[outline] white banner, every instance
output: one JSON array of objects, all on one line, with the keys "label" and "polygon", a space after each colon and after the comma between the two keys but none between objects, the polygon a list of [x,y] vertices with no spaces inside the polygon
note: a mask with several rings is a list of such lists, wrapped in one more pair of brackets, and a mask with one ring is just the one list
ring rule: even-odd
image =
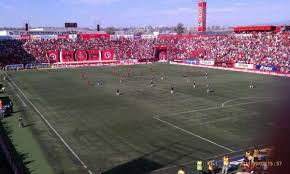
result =
[{"label": "white banner", "polygon": [[141,35],[141,38],[144,39],[152,39],[157,38],[157,35]]},{"label": "white banner", "polygon": [[235,68],[248,69],[254,69],[254,65],[252,64],[236,63],[235,64]]},{"label": "white banner", "polygon": [[215,61],[211,60],[206,60],[208,61],[202,60],[201,61],[200,59],[199,64],[203,65],[207,65],[212,66],[215,64]]}]

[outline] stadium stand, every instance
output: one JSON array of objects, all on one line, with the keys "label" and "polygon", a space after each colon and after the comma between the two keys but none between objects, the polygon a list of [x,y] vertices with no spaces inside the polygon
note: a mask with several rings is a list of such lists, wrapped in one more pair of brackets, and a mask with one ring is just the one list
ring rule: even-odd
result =
[{"label": "stadium stand", "polygon": [[50,63],[48,58],[47,51],[52,50],[58,51],[65,50],[81,50],[98,49],[96,50],[110,49],[114,50],[116,60],[136,59],[141,60],[154,58],[155,50],[154,48],[163,46],[167,48],[167,57],[171,60],[182,60],[188,58],[195,58],[203,60],[211,60],[236,63],[240,62],[256,64],[268,66],[289,66],[290,44],[289,36],[282,33],[275,33],[267,32],[244,34],[237,34],[233,33],[225,35],[203,35],[191,37],[164,37],[157,39],[127,38],[121,38],[112,40],[104,39],[91,39],[85,40],[81,39],[73,40],[69,39],[25,40],[20,41],[16,40],[0,40],[0,61],[1,65],[24,63]]},{"label": "stadium stand", "polygon": [[204,36],[189,38],[191,39],[185,38],[180,39],[178,38],[174,38],[158,40],[158,45],[167,45],[169,50],[169,57],[174,59],[195,58],[206,60],[215,59],[213,60],[220,61],[243,62],[256,64],[278,66],[288,66],[289,57],[290,53],[290,42],[289,38],[281,34],[265,33],[254,33],[252,34],[240,34],[220,35]]}]

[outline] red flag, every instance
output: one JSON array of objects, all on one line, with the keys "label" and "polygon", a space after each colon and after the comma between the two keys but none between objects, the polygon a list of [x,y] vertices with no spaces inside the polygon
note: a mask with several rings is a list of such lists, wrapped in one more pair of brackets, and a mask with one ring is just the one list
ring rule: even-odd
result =
[{"label": "red flag", "polygon": [[88,55],[86,51],[84,50],[77,50],[75,53],[75,60],[78,61],[87,61],[88,59]]},{"label": "red flag", "polygon": [[57,51],[49,50],[48,52],[47,50],[47,55],[50,63],[55,63],[59,62],[59,52]]},{"label": "red flag", "polygon": [[95,49],[91,49],[93,50],[88,50],[88,59],[91,61],[98,61],[99,59],[99,55],[100,57],[99,52],[99,50]]},{"label": "red flag", "polygon": [[104,61],[109,60],[113,60],[114,56],[114,50],[103,50],[102,53],[102,60]]},{"label": "red flag", "polygon": [[63,50],[62,53],[62,61],[65,62],[74,62],[75,61],[74,58],[74,51],[72,50]]}]

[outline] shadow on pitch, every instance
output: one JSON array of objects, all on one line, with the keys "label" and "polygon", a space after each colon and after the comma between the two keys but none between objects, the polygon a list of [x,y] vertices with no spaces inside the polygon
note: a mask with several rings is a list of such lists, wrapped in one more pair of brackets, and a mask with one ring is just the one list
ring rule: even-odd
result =
[{"label": "shadow on pitch", "polygon": [[[5,154],[9,154],[12,162],[13,160],[15,167],[13,167],[18,169],[20,173],[27,174],[29,174],[33,172],[31,169],[27,168],[27,165],[31,163],[33,163],[33,161],[29,160],[29,154],[27,153],[17,152],[16,148],[17,147],[13,145],[13,140],[11,136],[13,130],[4,122],[0,122],[0,137],[6,145],[6,149],[2,149]],[[11,166],[5,166],[11,168],[8,170],[12,171],[12,170]],[[8,164],[8,160],[6,160],[7,162]]]},{"label": "shadow on pitch", "polygon": [[148,173],[152,171],[156,170],[164,166],[161,165],[161,164],[154,162],[145,158],[141,157],[142,158],[139,158],[129,162],[116,167],[108,171],[101,173],[104,174],[143,174]]}]

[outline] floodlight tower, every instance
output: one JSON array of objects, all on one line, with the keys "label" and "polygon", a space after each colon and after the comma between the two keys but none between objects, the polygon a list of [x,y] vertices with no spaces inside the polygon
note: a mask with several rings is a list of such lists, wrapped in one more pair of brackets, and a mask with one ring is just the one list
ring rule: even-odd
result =
[{"label": "floodlight tower", "polygon": [[207,4],[206,0],[199,0],[198,3],[198,26],[197,31],[200,32],[206,32],[206,21],[207,17],[206,19]]}]

